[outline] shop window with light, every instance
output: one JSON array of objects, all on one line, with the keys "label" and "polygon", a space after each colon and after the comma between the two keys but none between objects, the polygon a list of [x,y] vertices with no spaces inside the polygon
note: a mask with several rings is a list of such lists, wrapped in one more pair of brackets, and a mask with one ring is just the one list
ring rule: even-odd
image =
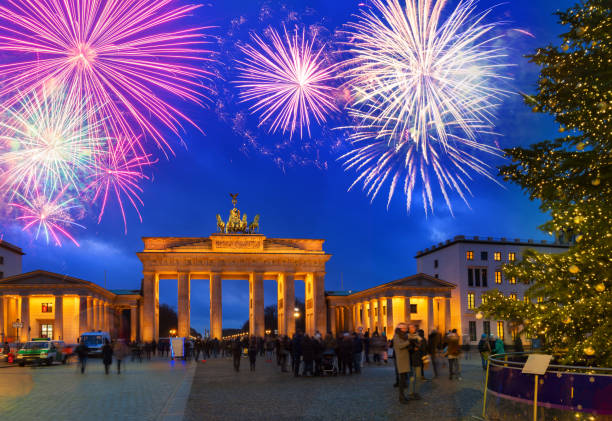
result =
[{"label": "shop window with light", "polygon": [[468,309],[470,310],[474,310],[475,306],[475,295],[473,292],[469,292],[467,295],[467,301]]},{"label": "shop window with light", "polygon": [[508,255],[508,260],[511,262],[516,260],[516,254],[514,252],[510,252]]},{"label": "shop window with light", "polygon": [[472,251],[467,251],[466,254],[466,259],[469,260],[473,260],[474,256],[474,252]]},{"label": "shop window with light", "polygon": [[501,252],[494,252],[494,260],[497,261],[501,261]]},{"label": "shop window with light", "polygon": [[412,314],[416,314],[418,312],[417,309],[417,304],[410,304],[410,313]]},{"label": "shop window with light", "polygon": [[40,335],[41,337],[50,338],[50,340],[53,336],[53,325],[51,324],[41,324],[40,329]]},{"label": "shop window with light", "polygon": [[516,277],[510,277],[509,282],[511,284],[516,284]]},{"label": "shop window with light", "polygon": [[41,313],[51,313],[54,311],[52,310],[53,304],[51,303],[42,303]]},{"label": "shop window with light", "polygon": [[484,333],[488,335],[492,334],[491,333],[490,328],[490,321],[483,321],[483,333]]},{"label": "shop window with light", "polygon": [[502,275],[501,271],[495,271],[495,283],[497,284],[501,284],[502,282]]},{"label": "shop window with light", "polygon": [[515,300],[517,300],[517,294],[515,293],[511,293],[510,295],[509,293],[509,298]]},{"label": "shop window with light", "polygon": [[504,339],[504,322],[502,321],[498,321],[497,324],[497,337],[503,341]]},{"label": "shop window with light", "polygon": [[476,323],[475,321],[469,321],[469,333],[470,341],[475,341],[477,340]]}]

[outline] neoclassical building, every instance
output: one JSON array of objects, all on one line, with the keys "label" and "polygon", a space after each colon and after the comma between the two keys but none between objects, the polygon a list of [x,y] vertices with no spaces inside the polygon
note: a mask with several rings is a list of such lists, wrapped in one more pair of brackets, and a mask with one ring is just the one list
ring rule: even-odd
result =
[{"label": "neoclassical building", "polygon": [[16,275],[0,279],[0,341],[25,341],[37,337],[48,337],[74,344],[80,334],[87,331],[109,331],[113,337],[122,337],[134,340],[140,336],[138,330],[142,297],[139,290],[107,290],[91,282],[65,275],[40,270]]},{"label": "neoclassical building", "polygon": [[451,327],[450,301],[455,284],[420,273],[415,275],[400,279],[357,292],[350,291],[326,292],[329,327],[330,331],[335,334],[344,331],[352,331],[360,329],[364,331],[384,333],[389,334],[399,322],[412,321],[427,333],[434,329],[444,332]]}]

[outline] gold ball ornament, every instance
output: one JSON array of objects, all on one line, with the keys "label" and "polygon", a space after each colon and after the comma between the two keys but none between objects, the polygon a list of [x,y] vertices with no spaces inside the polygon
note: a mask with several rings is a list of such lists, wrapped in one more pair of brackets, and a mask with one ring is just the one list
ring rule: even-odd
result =
[{"label": "gold ball ornament", "polygon": [[558,130],[560,131],[558,132],[564,132],[565,130],[565,128],[561,126]]},{"label": "gold ball ornament", "polygon": [[569,48],[569,44],[565,43],[567,44],[563,44],[561,47],[562,51],[566,52]]},{"label": "gold ball ornament", "polygon": [[597,108],[601,111],[605,111],[607,108],[607,103],[602,101],[597,104]]},{"label": "gold ball ornament", "polygon": [[583,237],[583,235],[579,234],[581,235],[576,236],[575,241],[578,242],[582,241]]},{"label": "gold ball ornament", "polygon": [[591,181],[591,184],[594,186],[599,186],[601,181],[599,180],[601,179],[597,178]]},{"label": "gold ball ornament", "polygon": [[565,324],[567,324],[571,323],[571,319],[572,318],[568,317],[564,319],[563,322]]},{"label": "gold ball ornament", "polygon": [[576,34],[577,36],[581,36],[586,32],[585,28],[581,27],[580,27],[576,29]]},{"label": "gold ball ornament", "polygon": [[580,224],[583,220],[583,218],[579,215],[574,217],[574,223],[576,224]]},{"label": "gold ball ornament", "polygon": [[483,313],[479,311],[480,312],[477,312],[475,316],[476,318],[476,319],[480,320],[481,319],[484,317]]},{"label": "gold ball ornament", "polygon": [[591,356],[595,354],[595,351],[593,347],[589,346],[587,347],[585,347],[583,351],[587,356]]},{"label": "gold ball ornament", "polygon": [[576,149],[580,151],[581,151],[585,148],[586,144],[584,142],[580,142],[576,145]]},{"label": "gold ball ornament", "polygon": [[597,292],[603,292],[605,290],[605,286],[604,283],[600,283],[596,285],[595,288]]},{"label": "gold ball ornament", "polygon": [[576,274],[581,271],[580,270],[577,265],[571,265],[569,268],[569,272],[573,274]]}]

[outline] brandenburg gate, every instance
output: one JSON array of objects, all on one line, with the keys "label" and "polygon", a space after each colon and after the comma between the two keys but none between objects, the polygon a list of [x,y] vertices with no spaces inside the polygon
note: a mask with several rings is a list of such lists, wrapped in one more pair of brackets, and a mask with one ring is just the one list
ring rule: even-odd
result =
[{"label": "brandenburg gate", "polygon": [[294,312],[295,300],[295,280],[305,281],[305,319],[306,333],[313,335],[317,330],[324,334],[327,329],[327,311],[324,287],[325,265],[331,256],[323,250],[324,239],[293,239],[267,238],[258,232],[259,215],[248,225],[246,214],[241,217],[236,205],[237,195],[232,195],[233,208],[226,224],[217,214],[217,232],[209,237],[143,237],[144,250],[137,254],[143,265],[143,313],[141,319],[141,331],[143,341],[159,340],[158,320],[159,316],[159,281],[165,279],[176,279],[178,286],[178,336],[190,336],[190,292],[192,280],[208,280],[210,284],[210,325],[211,337],[222,338],[222,283],[224,279],[249,280],[249,326],[251,335],[264,336],[264,279],[277,281],[278,334],[293,335],[295,328]]}]

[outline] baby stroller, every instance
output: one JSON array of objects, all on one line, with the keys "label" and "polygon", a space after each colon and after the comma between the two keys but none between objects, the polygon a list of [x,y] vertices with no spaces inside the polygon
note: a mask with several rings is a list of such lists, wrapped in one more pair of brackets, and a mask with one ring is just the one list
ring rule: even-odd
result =
[{"label": "baby stroller", "polygon": [[338,376],[338,369],[336,363],[336,358],[335,354],[333,350],[327,350],[323,352],[321,360],[321,367],[322,375]]}]

